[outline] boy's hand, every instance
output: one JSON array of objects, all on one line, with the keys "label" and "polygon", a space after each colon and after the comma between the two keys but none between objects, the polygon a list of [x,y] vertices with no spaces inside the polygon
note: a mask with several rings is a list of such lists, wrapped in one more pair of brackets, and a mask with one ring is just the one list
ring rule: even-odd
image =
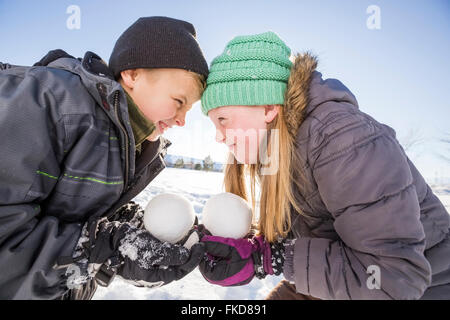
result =
[{"label": "boy's hand", "polygon": [[[103,218],[85,224],[77,246],[72,257],[60,257],[54,268],[61,268],[68,267],[66,275],[69,279],[66,283],[75,286],[85,283],[88,280],[95,277],[101,285],[106,286],[112,281],[113,277],[117,274],[139,286],[159,286],[182,278],[198,265],[204,253],[204,245],[199,242],[201,232],[197,221],[186,237],[177,244],[172,244],[160,241],[151,235],[144,227],[143,220],[144,211],[137,203],[130,202],[118,209],[110,219]],[[74,276],[72,272],[78,270],[78,276]]]},{"label": "boy's hand", "polygon": [[116,210],[115,214],[108,219],[111,221],[128,222],[133,225],[139,228],[144,228],[143,216],[144,218],[144,211],[141,206],[133,201],[131,201]]},{"label": "boy's hand", "polygon": [[145,229],[139,228],[127,222],[108,221],[104,219],[99,221],[96,225],[91,227],[90,233],[94,238],[90,237],[91,246],[86,246],[86,253],[91,264],[105,264],[109,270],[113,270],[124,279],[132,281],[134,285],[151,287],[160,286],[182,278],[197,267],[204,254],[204,245],[198,242],[198,235],[196,243],[192,243],[196,235],[194,227],[186,242],[190,241],[191,249],[187,248],[181,244],[173,244],[160,241],[154,237]]},{"label": "boy's hand", "polygon": [[[153,237],[148,231],[142,229],[138,230],[126,230],[126,234],[121,242],[119,250],[124,259],[123,263],[118,270],[118,274],[123,278],[133,282],[133,284],[139,286],[154,287],[167,284],[175,280],[179,280],[195,269],[199,264],[204,255],[204,244],[199,242],[195,229],[187,241],[191,242],[190,250],[181,244],[171,244],[167,242],[162,242]],[[196,243],[192,244],[193,237],[197,239]]]}]

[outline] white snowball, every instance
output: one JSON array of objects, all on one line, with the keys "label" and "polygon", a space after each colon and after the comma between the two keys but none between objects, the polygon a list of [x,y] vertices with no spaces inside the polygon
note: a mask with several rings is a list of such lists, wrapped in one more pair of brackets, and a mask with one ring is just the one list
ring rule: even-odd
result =
[{"label": "white snowball", "polygon": [[218,194],[210,198],[206,203],[203,209],[202,216],[202,221],[205,226],[213,235],[218,236],[238,239],[247,235],[250,230],[252,219],[252,212],[250,207],[244,199],[234,194],[226,192]]},{"label": "white snowball", "polygon": [[160,240],[165,242],[176,243],[185,237],[194,224],[195,218],[195,212],[193,207],[189,200],[182,196],[174,194],[166,193],[155,196],[146,206],[144,214],[144,224],[146,229],[154,236]]}]

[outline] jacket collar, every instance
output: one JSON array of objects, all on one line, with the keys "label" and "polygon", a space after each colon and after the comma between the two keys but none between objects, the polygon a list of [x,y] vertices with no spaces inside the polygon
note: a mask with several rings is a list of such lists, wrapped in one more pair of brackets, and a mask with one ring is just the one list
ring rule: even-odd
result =
[{"label": "jacket collar", "polygon": [[129,117],[130,119],[130,124],[132,128],[134,137],[135,139],[135,143],[136,149],[140,152],[141,145],[144,140],[156,129],[155,124],[144,115],[128,93],[124,90],[127,100]]}]

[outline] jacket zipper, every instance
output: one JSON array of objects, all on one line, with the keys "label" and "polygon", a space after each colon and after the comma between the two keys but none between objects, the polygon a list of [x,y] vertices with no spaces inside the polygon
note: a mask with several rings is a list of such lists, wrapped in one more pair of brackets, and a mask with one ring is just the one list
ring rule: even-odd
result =
[{"label": "jacket zipper", "polygon": [[127,132],[121,121],[118,110],[119,108],[119,96],[120,92],[118,89],[114,94],[114,109],[116,117],[118,121],[119,126],[125,136],[125,168],[124,187],[123,191],[124,193],[127,189],[129,168],[129,140]]},{"label": "jacket zipper", "polygon": [[159,147],[159,151],[156,151],[156,153],[148,163],[142,168],[138,171],[135,171],[135,179],[131,183],[129,187],[129,189],[133,188],[139,178],[144,170],[145,170],[153,164],[162,153],[166,152],[167,147],[171,145],[171,143],[167,141],[163,141],[165,142],[160,142],[163,144]]}]

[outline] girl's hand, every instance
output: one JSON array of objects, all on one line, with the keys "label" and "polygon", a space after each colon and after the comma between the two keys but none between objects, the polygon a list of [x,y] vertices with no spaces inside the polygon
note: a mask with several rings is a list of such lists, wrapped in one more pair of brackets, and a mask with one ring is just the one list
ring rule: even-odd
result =
[{"label": "girl's hand", "polygon": [[223,286],[235,286],[244,285],[250,282],[255,275],[261,279],[268,275],[277,275],[281,274],[284,261],[284,247],[281,241],[271,245],[265,241],[264,236],[252,236],[248,238],[239,239],[227,238],[209,235],[204,235],[200,241],[205,244],[206,255],[200,263],[199,269],[203,276],[208,282]]}]

